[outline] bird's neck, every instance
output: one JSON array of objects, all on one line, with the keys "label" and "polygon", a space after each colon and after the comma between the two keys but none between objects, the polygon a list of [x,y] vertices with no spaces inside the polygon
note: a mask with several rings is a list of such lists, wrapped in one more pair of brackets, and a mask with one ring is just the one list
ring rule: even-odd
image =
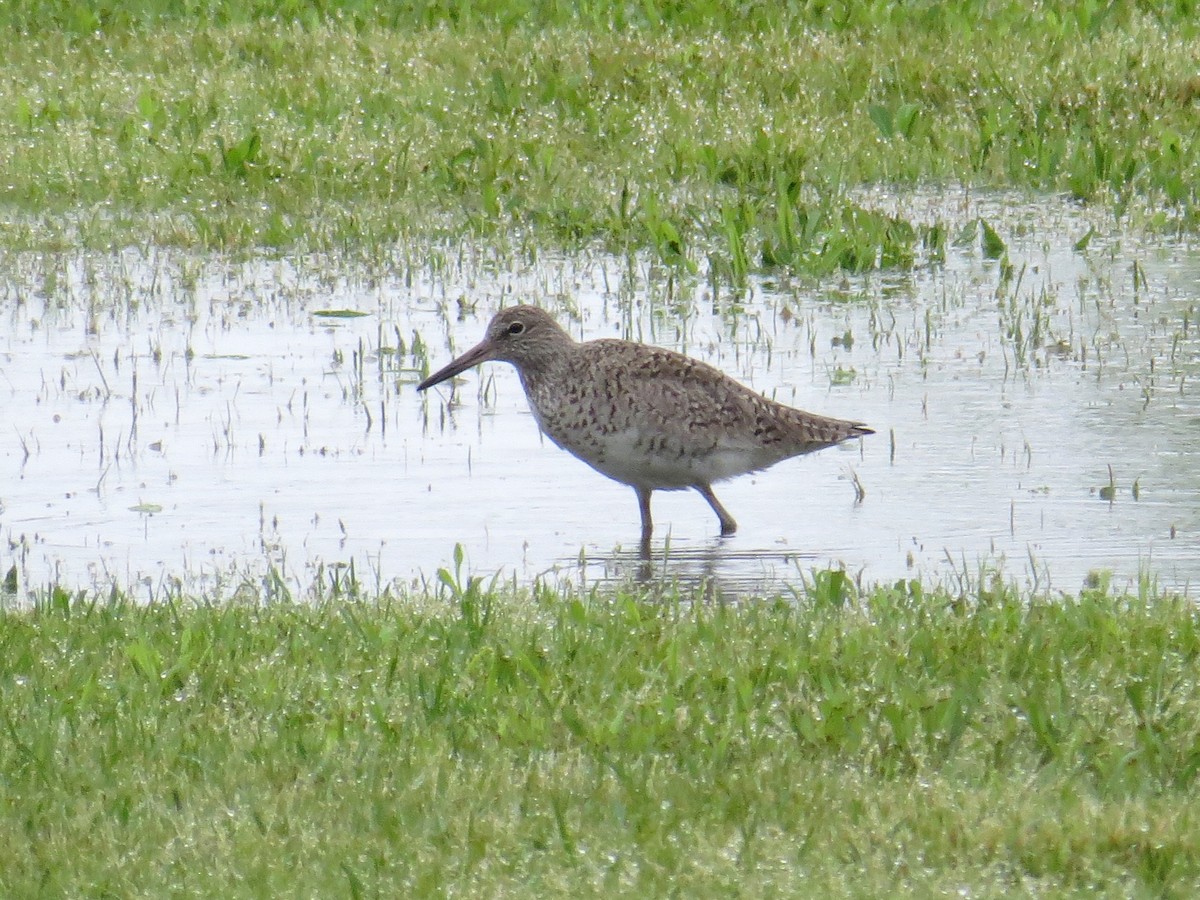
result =
[{"label": "bird's neck", "polygon": [[553,402],[554,395],[572,380],[572,364],[579,345],[572,341],[567,341],[553,348],[553,352],[538,354],[535,359],[523,361],[516,366],[523,387],[531,405],[537,408]]}]

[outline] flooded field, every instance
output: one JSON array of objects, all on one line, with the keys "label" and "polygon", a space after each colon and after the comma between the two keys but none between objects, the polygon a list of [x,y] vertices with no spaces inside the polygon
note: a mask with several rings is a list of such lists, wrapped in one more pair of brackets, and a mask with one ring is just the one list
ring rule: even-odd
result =
[{"label": "flooded field", "polygon": [[[1001,197],[931,196],[897,200],[878,195],[872,204],[949,221],[954,235],[943,261],[913,271],[813,281],[756,280],[744,294],[715,293],[703,274],[677,278],[646,260],[591,254],[569,258],[459,246],[424,250],[384,267],[314,257],[232,261],[171,252],[8,256],[0,282],[0,539],[0,567],[23,588],[120,585],[148,599],[177,584],[217,596],[249,588],[302,594],[315,582],[355,579],[366,588],[433,581],[461,543],[469,573],[527,583],[540,576],[583,585],[609,579],[709,580],[727,592],[779,591],[830,565],[870,582],[922,576],[952,582],[994,572],[1051,590],[1073,591],[1098,574],[1125,588],[1144,577],[1189,593],[1200,575],[1200,335],[1200,250],[1193,244],[1124,235],[1105,218],[1063,203],[1032,205]],[[494,363],[423,395],[414,390],[419,377],[477,341],[498,306],[537,302],[579,338],[621,336],[681,350],[786,403],[871,425],[877,435],[721,485],[717,494],[741,525],[737,535],[721,540],[710,508],[693,492],[655,494],[655,559],[639,560],[636,496],[540,438],[513,370]],[[1007,243],[1007,260],[988,257],[970,226],[982,216]]]}]

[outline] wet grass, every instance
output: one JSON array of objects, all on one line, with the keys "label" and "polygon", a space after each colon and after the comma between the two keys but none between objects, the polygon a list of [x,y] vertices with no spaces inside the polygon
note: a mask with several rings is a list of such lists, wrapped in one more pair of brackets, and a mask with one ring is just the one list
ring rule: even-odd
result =
[{"label": "wet grass", "polygon": [[842,571],[816,572],[796,598],[727,605],[688,596],[580,595],[541,588],[514,594],[444,571],[439,588],[414,596],[359,597],[343,572],[316,600],[205,604],[161,596],[152,605],[47,592],[34,608],[0,614],[0,758],[7,812],[0,820],[0,888],[6,896],[520,895],[798,894],[809,896],[1002,896],[1083,892],[1101,896],[1184,895],[1200,876],[1198,615],[1194,605],[1144,589],[1139,596],[1112,596],[1101,578],[1077,597],[1030,598],[993,583],[955,592],[910,582],[858,591]]},{"label": "wet grass", "polygon": [[526,2],[410,5],[358,3],[233,4],[212,0],[185,6],[147,0],[100,4],[59,0],[19,0],[0,9],[0,28],[14,38],[0,63],[0,199],[10,219],[2,240],[9,246],[177,244],[193,247],[311,249],[380,254],[411,237],[446,235],[652,251],[668,266],[705,265],[733,284],[759,269],[833,270],[912,265],[937,256],[945,237],[937,224],[883,216],[852,199],[861,184],[963,183],[1061,192],[1166,226],[1191,227],[1196,221],[1200,152],[1194,126],[1200,92],[1195,66],[1196,17],[1193,3],[1141,4],[815,4],[790,12],[771,4],[546,4]]}]

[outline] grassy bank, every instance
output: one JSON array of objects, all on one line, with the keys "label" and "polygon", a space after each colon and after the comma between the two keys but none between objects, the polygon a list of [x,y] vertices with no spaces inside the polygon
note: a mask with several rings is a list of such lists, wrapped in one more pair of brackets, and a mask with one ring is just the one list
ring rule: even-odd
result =
[{"label": "grassy bank", "polygon": [[[1198,33],[1193,4],[1075,3],[811,4],[787,13],[773,4],[419,4],[396,11],[389,3],[290,4],[277,16],[277,4],[165,3],[17,0],[0,10],[6,50],[0,62],[0,199],[9,220],[2,239],[9,246],[181,244],[200,247],[376,250],[414,236],[532,234],[537,243],[651,249],[668,262],[687,264],[710,258],[732,277],[760,268],[904,263],[943,236],[907,232],[916,223],[871,218],[843,197],[860,184],[942,182],[1053,191],[1148,214],[1157,225],[1194,226],[1200,177]],[[824,249],[847,232],[863,232],[864,250]]]},{"label": "grassy bank", "polygon": [[1200,877],[1197,772],[1200,761],[1200,701],[1195,675],[1200,616],[1190,604],[1154,595],[1116,598],[1102,591],[1035,601],[996,587],[964,598],[906,583],[857,596],[838,573],[823,573],[799,600],[722,605],[660,598],[523,595],[456,587],[439,596],[251,606],[45,599],[39,609],[0,616],[0,758],[6,813],[0,820],[0,892],[7,896],[390,896],[433,893],[638,896],[687,895],[925,896],[966,890],[976,897],[1075,892],[1113,896],[1186,895]]}]

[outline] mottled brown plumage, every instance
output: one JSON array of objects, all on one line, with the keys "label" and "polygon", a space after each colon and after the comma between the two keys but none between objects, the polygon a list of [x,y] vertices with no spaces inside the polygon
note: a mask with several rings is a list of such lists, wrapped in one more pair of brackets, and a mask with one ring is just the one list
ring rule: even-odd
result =
[{"label": "mottled brown plumage", "polygon": [[697,489],[717,514],[723,535],[733,534],[737,524],[712,493],[711,484],[874,432],[860,423],[824,417],[779,404],[743,386],[711,366],[666,349],[614,339],[578,343],[545,312],[529,305],[501,310],[489,324],[484,341],[417,385],[422,391],[486,360],[501,360],[516,366],[538,426],[551,440],[608,477],[633,487],[639,497],[644,545],[651,536],[650,495],[653,490]]}]

